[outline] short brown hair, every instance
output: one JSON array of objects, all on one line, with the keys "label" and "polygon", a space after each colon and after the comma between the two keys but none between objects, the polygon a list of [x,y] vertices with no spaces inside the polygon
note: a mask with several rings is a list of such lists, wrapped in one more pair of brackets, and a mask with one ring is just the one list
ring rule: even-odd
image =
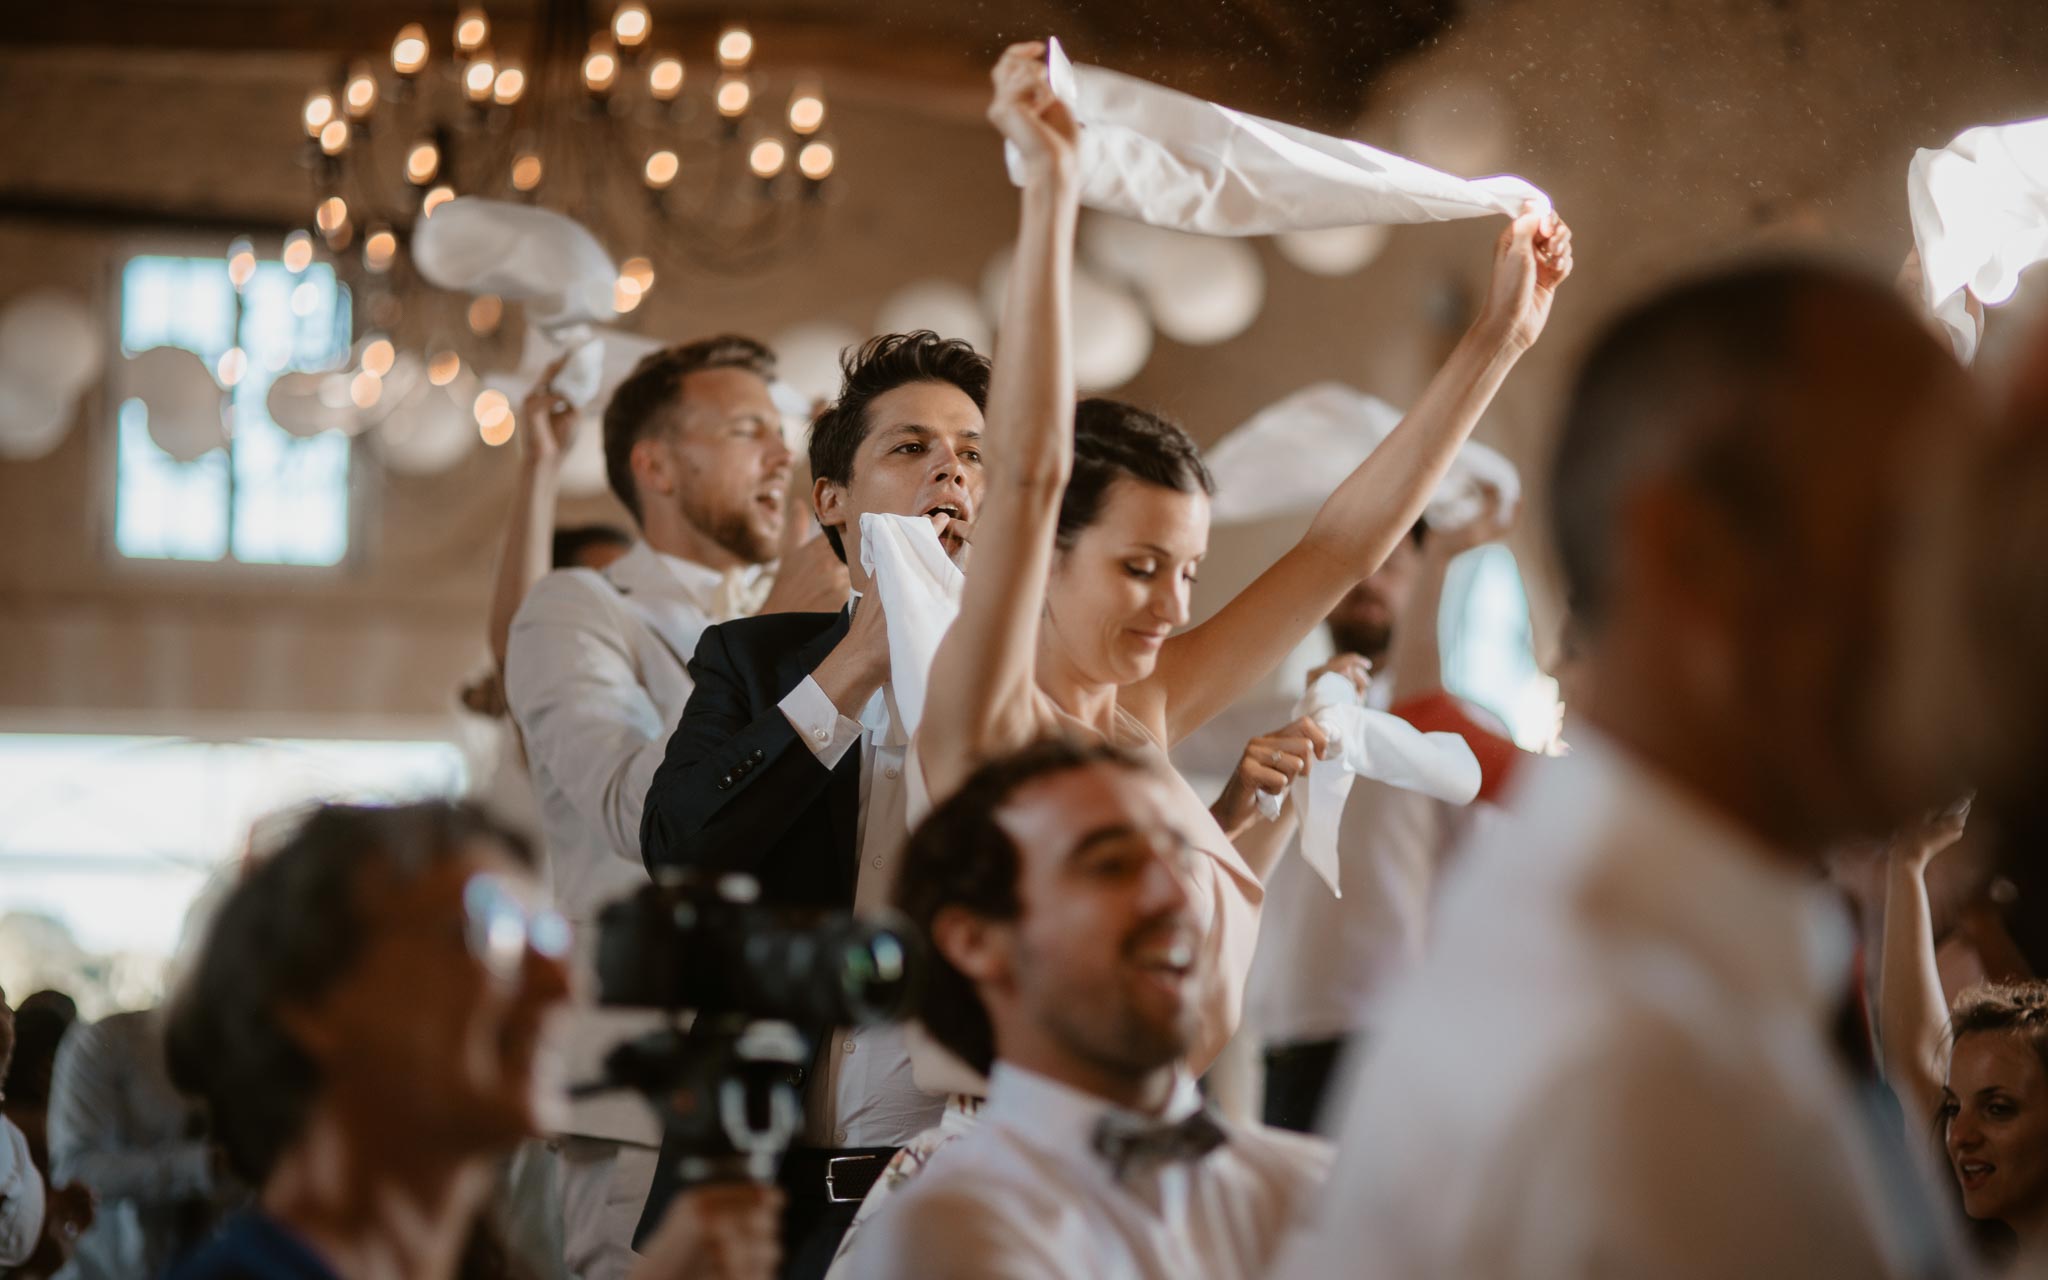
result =
[{"label": "short brown hair", "polygon": [[709,369],[739,368],[767,380],[775,376],[775,356],[770,349],[749,337],[727,334],[660,349],[643,358],[614,393],[603,414],[603,442],[609,486],[637,522],[643,517],[634,485],[630,460],[633,447],[641,440],[654,437],[667,427],[667,411],[679,401],[686,376]]}]

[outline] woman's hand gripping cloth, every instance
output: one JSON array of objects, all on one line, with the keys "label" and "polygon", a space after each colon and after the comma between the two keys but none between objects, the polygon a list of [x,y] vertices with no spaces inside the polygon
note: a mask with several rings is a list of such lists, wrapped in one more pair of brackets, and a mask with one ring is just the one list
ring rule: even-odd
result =
[{"label": "woman's hand gripping cloth", "polygon": [[[1329,755],[1311,761],[1308,770],[1294,782],[1294,799],[1300,822],[1301,856],[1340,898],[1338,841],[1341,816],[1355,777],[1364,777],[1454,804],[1470,804],[1481,787],[1481,770],[1474,752],[1462,736],[1449,732],[1423,732],[1396,716],[1363,706],[1364,696],[1343,673],[1327,673],[1318,678],[1298,706],[1295,714],[1313,716],[1329,737]],[[1262,792],[1258,798],[1261,811],[1269,820],[1279,814],[1280,798]]]}]

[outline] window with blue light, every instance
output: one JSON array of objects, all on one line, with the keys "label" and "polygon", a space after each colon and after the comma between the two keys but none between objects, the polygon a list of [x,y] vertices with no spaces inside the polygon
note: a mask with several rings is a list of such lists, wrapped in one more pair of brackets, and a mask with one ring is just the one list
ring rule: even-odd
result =
[{"label": "window with blue light", "polygon": [[1541,750],[1554,738],[1557,727],[1557,684],[1537,664],[1527,596],[1519,568],[1509,548],[1496,544],[1469,551],[1452,563],[1445,583],[1440,631],[1446,689],[1492,712],[1506,724],[1513,739],[1527,750]]},{"label": "window with blue light", "polygon": [[283,373],[339,367],[350,347],[349,296],[329,265],[315,262],[296,274],[279,261],[260,261],[240,292],[233,285],[225,257],[149,256],[130,258],[121,272],[120,345],[128,357],[160,345],[184,348],[216,370],[232,348],[244,352],[241,377],[226,392],[230,442],[192,461],[182,463],[158,447],[148,432],[148,406],[139,398],[124,399],[115,406],[117,435],[115,543],[128,558],[315,566],[336,565],[348,551],[350,441],[337,431],[302,440],[281,429],[270,418],[265,402],[272,382]]}]

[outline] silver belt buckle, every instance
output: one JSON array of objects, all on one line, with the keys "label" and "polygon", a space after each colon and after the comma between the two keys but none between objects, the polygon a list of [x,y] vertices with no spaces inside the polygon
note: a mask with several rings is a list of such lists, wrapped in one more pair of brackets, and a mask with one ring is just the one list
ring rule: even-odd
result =
[{"label": "silver belt buckle", "polygon": [[837,1193],[835,1181],[838,1166],[860,1162],[874,1161],[881,1157],[870,1155],[829,1158],[826,1163],[825,1185],[828,1203],[859,1203],[864,1196],[841,1196]]}]

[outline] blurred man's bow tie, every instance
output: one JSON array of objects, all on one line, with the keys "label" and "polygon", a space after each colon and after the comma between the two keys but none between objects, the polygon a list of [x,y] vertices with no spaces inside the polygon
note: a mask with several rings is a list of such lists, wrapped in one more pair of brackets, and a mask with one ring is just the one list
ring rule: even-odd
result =
[{"label": "blurred man's bow tie", "polygon": [[1120,1177],[1136,1166],[1198,1161],[1225,1143],[1227,1134],[1210,1107],[1206,1106],[1178,1122],[1159,1122],[1121,1112],[1106,1113],[1097,1123],[1092,1141],[1095,1151],[1107,1160],[1114,1176]]}]

